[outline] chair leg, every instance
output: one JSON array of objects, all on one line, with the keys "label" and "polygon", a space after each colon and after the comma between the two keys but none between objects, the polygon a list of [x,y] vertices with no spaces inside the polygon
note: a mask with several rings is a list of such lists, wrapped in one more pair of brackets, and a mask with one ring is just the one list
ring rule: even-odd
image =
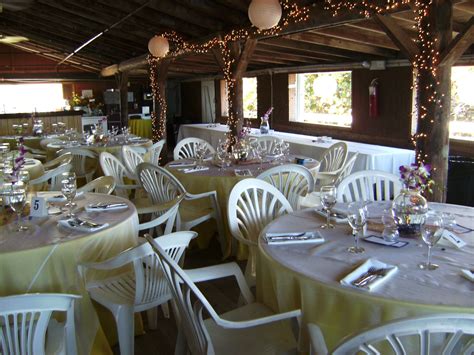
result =
[{"label": "chair leg", "polygon": [[114,315],[116,322],[118,334],[120,351],[121,355],[134,355],[134,315],[132,307],[123,306],[119,306],[117,310]]},{"label": "chair leg", "polygon": [[189,353],[188,348],[186,341],[186,339],[183,333],[179,328],[178,331],[176,342],[174,355],[185,355]]},{"label": "chair leg", "polygon": [[170,314],[168,302],[166,302],[162,304],[161,307],[165,318],[169,319],[170,318]]},{"label": "chair leg", "polygon": [[145,312],[147,312],[148,325],[150,329],[156,329],[157,327],[157,307],[152,307],[154,308],[149,309]]}]

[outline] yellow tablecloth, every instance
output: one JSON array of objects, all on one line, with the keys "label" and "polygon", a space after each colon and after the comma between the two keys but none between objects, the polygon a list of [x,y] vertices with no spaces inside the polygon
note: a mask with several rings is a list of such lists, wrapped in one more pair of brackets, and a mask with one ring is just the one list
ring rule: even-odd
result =
[{"label": "yellow tablecloth", "polygon": [[130,119],[129,122],[130,133],[142,137],[152,139],[152,120],[150,119]]},{"label": "yellow tablecloth", "polygon": [[136,245],[138,233],[138,217],[135,207],[130,202],[117,197],[99,194],[86,194],[86,199],[76,199],[80,208],[87,203],[123,201],[128,203],[130,209],[124,211],[103,213],[90,217],[100,223],[107,222],[111,226],[103,230],[88,234],[60,229],[56,224],[61,215],[35,221],[28,232],[21,234],[11,232],[8,226],[0,226],[0,295],[4,296],[29,292],[54,292],[71,293],[81,295],[83,299],[77,300],[75,312],[78,354],[113,354],[105,336],[92,302],[77,271],[77,263],[82,262],[101,261],[109,258],[132,246]]},{"label": "yellow tablecloth", "polygon": [[[408,245],[399,249],[362,242],[366,250],[364,254],[349,254],[346,249],[354,243],[347,225],[340,225],[334,230],[322,230],[317,227],[325,221],[310,209],[284,216],[271,223],[262,233],[271,232],[298,232],[319,230],[325,239],[325,243],[319,245],[309,244],[292,244],[273,246],[265,244],[260,237],[257,258],[257,298],[276,311],[284,311],[301,307],[303,314],[303,324],[310,322],[316,323],[321,327],[329,350],[333,349],[343,337],[359,332],[364,328],[397,318],[444,312],[474,312],[473,284],[460,275],[461,268],[472,268],[474,257],[474,232],[462,235],[464,240],[469,243],[463,250],[447,247],[443,251],[439,247],[434,249],[433,261],[439,263],[441,268],[433,272],[418,269],[417,264],[426,260],[426,246],[418,247],[420,241],[411,239]],[[376,258],[380,261],[398,266],[398,271],[382,285],[370,292],[341,285],[339,281],[369,258]],[[436,210],[454,213],[459,224],[474,228],[474,209],[469,207],[429,204]]]}]

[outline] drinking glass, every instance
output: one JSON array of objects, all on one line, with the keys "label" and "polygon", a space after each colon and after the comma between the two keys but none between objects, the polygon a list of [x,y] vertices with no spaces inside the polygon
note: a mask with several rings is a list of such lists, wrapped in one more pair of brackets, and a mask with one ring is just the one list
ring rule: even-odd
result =
[{"label": "drinking glass", "polygon": [[195,152],[197,160],[197,168],[201,168],[203,164],[203,160],[206,152],[206,144],[204,143],[198,143],[195,148]]},{"label": "drinking glass", "polygon": [[219,140],[217,147],[216,154],[217,152],[217,157],[220,163],[219,171],[225,171],[227,166],[228,156],[227,147],[226,143]]},{"label": "drinking glass", "polygon": [[72,210],[75,205],[73,202],[76,194],[77,185],[76,184],[76,176],[74,172],[66,172],[61,174],[61,190],[63,194],[66,198],[68,202],[64,206],[69,208],[69,212],[68,217],[73,217],[74,215]]},{"label": "drinking glass", "polygon": [[382,215],[382,222],[384,226],[384,231],[383,229],[382,235],[383,239],[390,242],[394,242],[398,240],[399,238],[399,234],[397,225],[394,217],[394,213],[392,209],[385,209]]},{"label": "drinking glass", "polygon": [[352,253],[362,253],[366,250],[362,247],[359,247],[359,242],[360,236],[363,232],[364,228],[367,223],[368,212],[367,211],[367,204],[363,202],[353,202],[348,205],[348,212],[347,217],[349,224],[352,228],[354,237],[355,245],[346,249]]},{"label": "drinking glass", "polygon": [[22,214],[26,201],[26,191],[24,183],[20,182],[16,182],[18,183],[5,184],[2,193],[2,198],[5,205],[9,205],[12,210],[17,214],[17,223],[15,231],[19,232],[28,230],[27,226],[21,224]]},{"label": "drinking glass", "polygon": [[431,250],[434,245],[438,242],[441,237],[442,233],[441,227],[442,225],[442,219],[440,215],[436,214],[429,214],[425,217],[425,221],[421,228],[421,232],[422,238],[424,242],[428,247],[428,255],[427,262],[423,262],[419,264],[419,268],[429,270],[434,270],[440,266],[431,262]]},{"label": "drinking glass", "polygon": [[290,146],[288,142],[282,142],[281,145],[282,157],[282,161],[284,162],[288,162],[289,158],[290,150]]},{"label": "drinking glass", "polygon": [[336,187],[331,185],[326,185],[328,186],[322,186],[320,190],[320,194],[321,202],[323,208],[326,212],[326,224],[324,225],[319,226],[324,229],[325,228],[329,229],[331,228],[335,228],[335,226],[334,225],[330,223],[331,210],[334,206],[336,203]]},{"label": "drinking glass", "polygon": [[263,170],[263,161],[265,157],[267,152],[264,146],[261,145],[257,143],[255,147],[255,152],[259,160],[259,166],[258,170]]}]

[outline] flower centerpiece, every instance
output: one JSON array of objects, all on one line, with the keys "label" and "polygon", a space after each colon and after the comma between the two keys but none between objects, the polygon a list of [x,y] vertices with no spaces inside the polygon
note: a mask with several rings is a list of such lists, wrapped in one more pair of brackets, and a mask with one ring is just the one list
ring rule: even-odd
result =
[{"label": "flower centerpiece", "polygon": [[428,210],[428,204],[426,198],[422,195],[427,192],[432,192],[432,187],[435,183],[430,177],[430,165],[419,164],[415,164],[400,166],[399,170],[404,187],[399,194],[393,199],[392,207],[396,223],[397,223],[400,236],[407,237],[416,237],[420,235],[421,226],[424,222],[425,217]]},{"label": "flower centerpiece", "polygon": [[239,132],[237,136],[237,141],[232,147],[232,154],[234,159],[236,163],[246,161],[249,155],[250,147],[248,143],[246,137],[251,133],[251,128],[249,122],[245,120],[243,127]]},{"label": "flower centerpiece", "polygon": [[21,170],[25,163],[25,158],[26,150],[23,144],[25,142],[24,141],[23,137],[19,137],[21,138],[18,138],[18,145],[17,143],[18,150],[18,154],[14,160],[13,165],[11,177],[12,177],[12,182],[14,182],[18,181],[19,170],[20,171]]}]

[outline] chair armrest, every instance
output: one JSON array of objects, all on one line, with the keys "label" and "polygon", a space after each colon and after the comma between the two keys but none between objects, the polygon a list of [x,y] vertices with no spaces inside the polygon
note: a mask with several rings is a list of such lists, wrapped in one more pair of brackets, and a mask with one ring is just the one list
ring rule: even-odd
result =
[{"label": "chair armrest", "polygon": [[295,318],[299,321],[302,314],[301,309],[290,311],[276,314],[269,316],[253,319],[245,321],[230,321],[222,318],[214,319],[217,324],[225,328],[231,328],[235,329],[253,327],[263,325],[274,322],[288,319]]},{"label": "chair armrest", "polygon": [[206,192],[197,194],[192,194],[188,192],[186,193],[185,198],[187,200],[192,200],[199,199],[207,197],[211,197],[212,198],[217,199],[217,195],[216,191],[208,191],[210,192]]},{"label": "chair armrest", "polygon": [[317,325],[312,323],[308,323],[307,326],[308,331],[310,338],[310,354],[313,355],[324,355],[328,354],[327,346],[326,345],[323,334],[322,334],[321,330]]},{"label": "chair armrest", "polygon": [[250,303],[254,302],[254,298],[247,283],[243,274],[239,266],[234,262],[222,264],[205,267],[194,269],[190,269],[184,270],[194,283],[205,281],[221,278],[233,276],[235,277],[241,293],[245,299],[246,303]]},{"label": "chair armrest", "polygon": [[151,221],[139,224],[139,230],[149,229],[166,223],[164,234],[170,234],[174,225],[179,206],[179,202],[178,202],[164,213],[158,217],[151,220]]}]

